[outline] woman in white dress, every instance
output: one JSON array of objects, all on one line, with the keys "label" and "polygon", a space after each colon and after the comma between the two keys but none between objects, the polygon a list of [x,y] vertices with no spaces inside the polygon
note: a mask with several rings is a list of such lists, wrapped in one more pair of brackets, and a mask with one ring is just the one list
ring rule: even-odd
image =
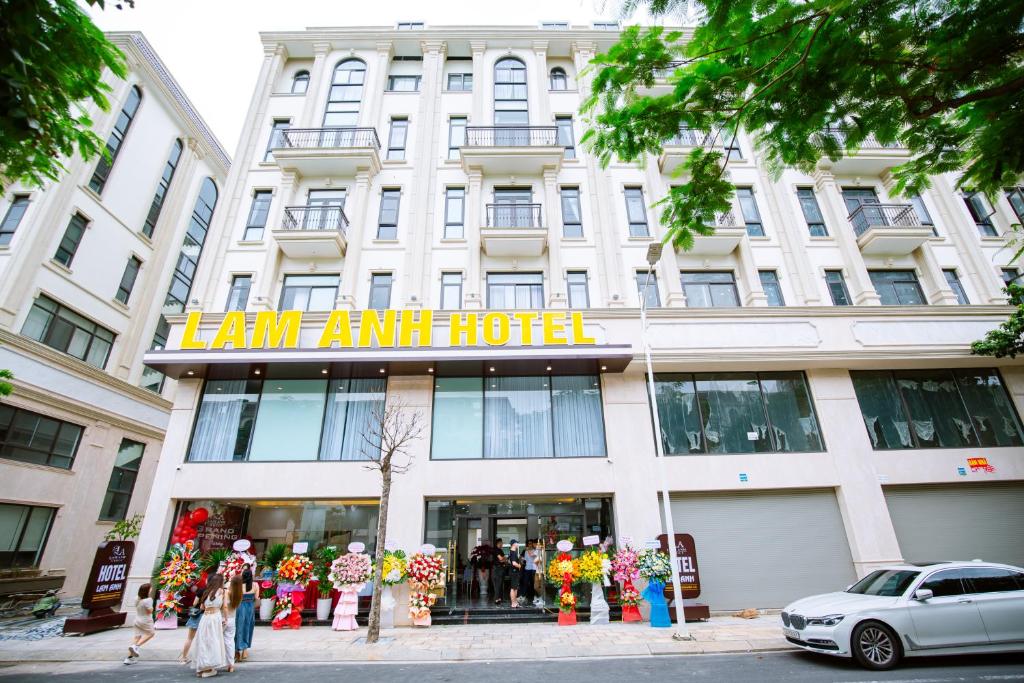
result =
[{"label": "woman in white dress", "polygon": [[215,573],[209,580],[200,602],[203,613],[194,641],[195,665],[197,676],[203,678],[216,675],[218,669],[228,667],[225,650],[224,629],[226,618],[226,605],[223,576]]},{"label": "woman in white dress", "polygon": [[241,575],[234,575],[229,582],[225,598],[225,617],[224,636],[225,654],[227,661],[227,670],[230,674],[235,670],[233,665],[236,660],[235,640],[236,632],[236,612],[242,600],[243,592],[243,579]]}]

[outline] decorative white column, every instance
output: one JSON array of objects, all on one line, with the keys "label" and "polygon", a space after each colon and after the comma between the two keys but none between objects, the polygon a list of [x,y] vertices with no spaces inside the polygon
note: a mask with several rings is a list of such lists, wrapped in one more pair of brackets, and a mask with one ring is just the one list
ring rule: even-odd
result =
[{"label": "decorative white column", "polygon": [[330,88],[330,82],[333,77],[333,71],[324,84],[325,65],[332,46],[329,42],[313,42],[314,63],[310,75],[306,96],[303,101],[303,109],[295,128],[310,128],[319,126],[322,120],[322,115]]},{"label": "decorative white column", "polygon": [[[667,294],[665,302],[665,307],[686,307],[686,298],[683,291],[677,253],[673,244],[665,244],[662,257],[657,264],[658,276],[662,281]],[[651,198],[668,196],[668,185],[660,171],[657,158],[649,156],[647,160],[645,171],[647,185]],[[662,224],[663,209],[659,206],[651,206],[649,213],[652,225],[652,232],[656,239],[663,240],[666,230]]]},{"label": "decorative white column", "polygon": [[535,125],[551,125],[553,121],[548,90],[548,74],[547,59],[548,41],[534,41],[532,45],[536,61],[535,96],[532,100],[536,103],[535,112]]},{"label": "decorative white column", "polygon": [[346,201],[346,214],[349,220],[346,254],[344,260],[341,282],[335,306],[353,310],[357,308],[355,296],[362,250],[367,237],[366,218],[370,201],[370,186],[369,171],[361,170],[356,173],[354,190]]},{"label": "decorative white column", "polygon": [[[368,71],[364,88],[364,96],[359,116],[360,126],[376,128],[377,124],[381,123],[382,101],[387,82],[393,47],[392,41],[381,41],[376,43],[377,57],[376,63]],[[379,136],[383,138],[383,132],[379,132]]]},{"label": "decorative white column", "polygon": [[481,261],[481,221],[482,207],[481,203],[482,193],[482,172],[477,168],[472,168],[467,172],[468,184],[464,217],[464,227],[469,253],[469,261],[465,284],[465,293],[463,307],[469,309],[478,309],[483,307],[483,301],[481,295],[482,284]]},{"label": "decorative white column", "polygon": [[489,93],[492,89],[484,87],[484,56],[487,45],[486,40],[473,40],[469,42],[472,55],[472,69],[473,79],[472,104],[470,124],[478,126],[484,125],[483,113],[485,93]]},{"label": "decorative white column", "polygon": [[737,248],[736,252],[738,264],[744,280],[747,284],[747,291],[743,302],[745,306],[767,306],[767,297],[763,290],[753,254],[749,236],[744,234]]},{"label": "decorative white column", "polygon": [[550,287],[548,304],[548,308],[566,308],[568,304],[566,293],[565,279],[561,264],[560,253],[562,226],[559,190],[557,184],[558,170],[550,167],[543,170],[545,204],[544,211],[548,234],[548,266]]},{"label": "decorative white column", "polygon": [[781,193],[780,184],[772,180],[766,170],[759,166],[758,170],[761,186],[765,188],[764,199],[779,242],[787,272],[798,299],[793,304],[813,306],[820,305],[822,300],[812,264],[807,254],[806,249],[802,248],[802,236],[795,234],[796,226],[804,224],[798,221],[787,220],[780,206],[779,197]]},{"label": "decorative white column", "polygon": [[824,214],[828,224],[835,227],[835,238],[844,260],[844,271],[848,276],[848,286],[855,305],[880,305],[880,299],[871,282],[851,225],[848,220],[843,199],[829,164],[819,161],[818,168],[813,174]]},{"label": "decorative white column", "polygon": [[279,185],[273,192],[271,211],[268,214],[266,224],[263,231],[264,257],[263,265],[259,273],[258,279],[255,283],[257,294],[253,301],[254,305],[262,310],[276,310],[276,302],[274,295],[279,277],[278,268],[280,261],[280,250],[273,235],[273,229],[282,227],[285,207],[294,203],[294,198],[299,177],[292,171],[282,171]]}]

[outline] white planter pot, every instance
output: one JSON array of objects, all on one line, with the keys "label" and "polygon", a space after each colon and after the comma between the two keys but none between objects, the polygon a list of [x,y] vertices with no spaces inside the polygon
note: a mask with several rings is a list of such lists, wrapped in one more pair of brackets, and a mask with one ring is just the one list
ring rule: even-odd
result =
[{"label": "white planter pot", "polygon": [[393,595],[392,586],[383,586],[380,602],[380,628],[385,629],[390,629],[394,628],[395,611],[396,601]]},{"label": "white planter pot", "polygon": [[329,619],[332,600],[329,596],[326,598],[317,598],[316,611],[318,621],[325,621]]},{"label": "white planter pot", "polygon": [[273,598],[262,598],[260,601],[259,616],[262,621],[268,621],[272,618],[275,599]]}]

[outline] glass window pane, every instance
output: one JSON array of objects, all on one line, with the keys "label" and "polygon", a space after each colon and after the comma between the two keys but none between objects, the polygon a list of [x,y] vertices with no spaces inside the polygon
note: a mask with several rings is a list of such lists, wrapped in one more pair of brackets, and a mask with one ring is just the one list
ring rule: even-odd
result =
[{"label": "glass window pane", "polygon": [[1021,422],[1014,407],[996,371],[987,369],[964,369],[955,371],[960,391],[982,446],[1022,446]]},{"label": "glass window pane", "polygon": [[244,459],[247,452],[260,389],[260,382],[249,382],[244,379],[228,379],[224,380],[206,380],[188,456],[189,461],[226,461]]},{"label": "glass window pane", "polygon": [[778,373],[758,373],[771,425],[772,438],[777,452],[795,452],[822,451],[823,448],[808,389],[803,374],[798,372]]},{"label": "glass window pane", "polygon": [[551,409],[551,396],[548,377],[489,377],[484,379],[485,386],[484,441],[486,458],[522,458],[551,457],[553,453]]},{"label": "glass window pane", "polygon": [[601,395],[598,376],[585,375],[581,376],[551,376],[552,390],[552,407],[554,427],[554,453],[556,457],[602,457],[606,455]]},{"label": "glass window pane", "polygon": [[16,551],[23,527],[32,509],[26,506],[9,504],[0,504],[0,552],[9,553]]},{"label": "glass window pane", "polygon": [[891,373],[887,371],[851,371],[851,376],[859,405],[873,448],[884,449],[914,448],[914,443],[911,437],[910,426],[905,413]]},{"label": "glass window pane", "polygon": [[757,379],[752,373],[724,373],[698,376],[696,384],[700,401],[709,453],[746,453],[771,451],[772,446]]},{"label": "glass window pane", "polygon": [[976,444],[970,419],[966,413],[952,374],[948,371],[925,370],[921,371],[899,371],[895,373],[896,382],[911,417],[911,427],[920,447],[951,447],[970,446]]},{"label": "glass window pane", "polygon": [[318,458],[321,425],[326,399],[327,380],[272,379],[268,377],[264,383],[249,457],[249,461],[268,460],[278,461],[293,460],[314,460]]},{"label": "glass window pane", "polygon": [[445,459],[482,458],[484,437],[483,404],[483,378],[477,377],[436,378],[434,395],[431,458],[436,460]]},{"label": "glass window pane", "polygon": [[692,376],[681,374],[660,374],[656,376],[655,390],[664,451],[668,455],[678,455],[704,452],[701,423],[695,388]]}]

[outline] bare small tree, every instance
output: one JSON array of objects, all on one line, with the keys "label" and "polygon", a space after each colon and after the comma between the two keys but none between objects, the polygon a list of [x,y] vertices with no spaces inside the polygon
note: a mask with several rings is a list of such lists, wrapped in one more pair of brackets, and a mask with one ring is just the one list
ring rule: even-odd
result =
[{"label": "bare small tree", "polygon": [[362,450],[368,461],[366,468],[380,472],[382,481],[373,576],[373,587],[367,643],[375,643],[379,640],[383,561],[385,549],[389,503],[393,475],[407,472],[412,464],[412,457],[409,451],[412,443],[422,438],[424,428],[421,414],[401,399],[386,402],[373,410],[363,437],[364,442]]}]

